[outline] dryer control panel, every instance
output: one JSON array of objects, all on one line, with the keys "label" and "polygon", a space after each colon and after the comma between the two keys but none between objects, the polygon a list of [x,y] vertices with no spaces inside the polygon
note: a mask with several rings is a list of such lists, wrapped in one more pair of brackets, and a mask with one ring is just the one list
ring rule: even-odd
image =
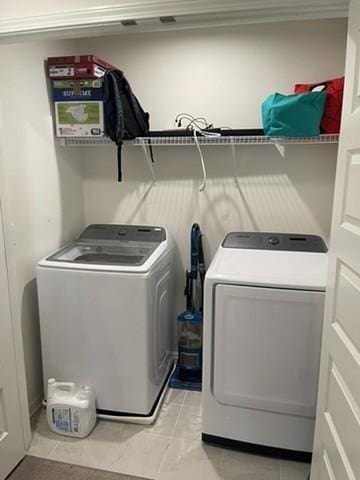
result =
[{"label": "dryer control panel", "polygon": [[315,235],[262,232],[230,232],[225,238],[221,247],[228,248],[253,249],[264,250],[295,251],[325,253],[327,252],[327,247],[323,239],[319,236]]}]

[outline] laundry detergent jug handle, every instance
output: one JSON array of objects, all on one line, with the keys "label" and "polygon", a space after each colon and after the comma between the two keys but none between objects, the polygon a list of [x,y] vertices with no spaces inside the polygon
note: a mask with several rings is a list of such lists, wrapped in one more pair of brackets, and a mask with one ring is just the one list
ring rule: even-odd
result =
[{"label": "laundry detergent jug handle", "polygon": [[55,386],[56,390],[59,390],[65,392],[73,392],[76,388],[76,384],[73,382],[56,382]]}]

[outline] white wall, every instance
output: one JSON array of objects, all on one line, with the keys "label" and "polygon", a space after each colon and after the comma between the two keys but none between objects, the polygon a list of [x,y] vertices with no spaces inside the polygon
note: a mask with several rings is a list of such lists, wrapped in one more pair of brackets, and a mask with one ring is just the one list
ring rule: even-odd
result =
[{"label": "white wall", "polygon": [[46,42],[39,44],[0,47],[1,60],[6,67],[6,75],[0,76],[0,106],[2,138],[0,155],[4,177],[1,183],[4,191],[0,192],[3,202],[8,259],[10,268],[10,276],[14,322],[20,323],[23,337],[27,381],[30,410],[36,407],[41,399],[42,389],[41,360],[35,270],[38,260],[71,238],[80,231],[83,225],[82,179],[80,164],[76,156],[57,147],[53,139],[53,133],[51,103],[48,99],[44,60],[47,56],[73,52],[75,47],[71,42]]},{"label": "white wall", "polygon": [[[233,230],[253,230],[316,233],[329,238],[337,146],[329,145],[288,146],[286,159],[281,158],[274,146],[237,147],[240,192],[234,186],[230,146],[203,147],[210,180],[204,193],[198,192],[201,174],[198,155],[193,147],[154,147],[158,183],[151,188],[150,177],[140,148],[128,147],[124,149],[124,182],[116,183],[116,163],[114,148],[85,149],[84,190],[86,223],[99,222],[149,223],[168,226],[178,245],[178,313],[183,307],[183,270],[189,263],[188,255],[189,233],[192,222],[198,221],[204,230],[208,263],[226,232]],[[225,29],[148,34],[142,36],[112,37],[80,41],[80,52],[97,54],[123,69],[145,109],[151,112],[151,125],[153,129],[172,128],[176,113],[185,112],[205,116],[213,125],[246,128],[260,127],[260,104],[267,95],[275,91],[291,92],[295,82],[319,81],[343,74],[346,36],[346,23],[343,19],[244,26]]]},{"label": "white wall", "polygon": [[151,125],[153,129],[173,127],[174,117],[180,112],[188,112],[197,115],[203,115],[218,126],[253,128],[260,125],[260,103],[272,91],[291,92],[295,82],[323,80],[343,73],[346,36],[346,21],[342,19],[333,20],[290,22],[242,26],[227,28],[214,28],[206,30],[143,34],[79,40],[79,51],[85,53],[94,52],[123,70],[144,107],[151,112]]}]

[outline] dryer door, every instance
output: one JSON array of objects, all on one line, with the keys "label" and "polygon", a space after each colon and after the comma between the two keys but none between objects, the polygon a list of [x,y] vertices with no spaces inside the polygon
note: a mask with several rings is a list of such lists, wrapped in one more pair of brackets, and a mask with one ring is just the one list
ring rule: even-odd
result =
[{"label": "dryer door", "polygon": [[319,292],[227,285],[216,285],[215,294],[213,384],[213,393],[217,400],[223,404],[308,417],[313,417],[315,413],[323,311],[324,293]]}]

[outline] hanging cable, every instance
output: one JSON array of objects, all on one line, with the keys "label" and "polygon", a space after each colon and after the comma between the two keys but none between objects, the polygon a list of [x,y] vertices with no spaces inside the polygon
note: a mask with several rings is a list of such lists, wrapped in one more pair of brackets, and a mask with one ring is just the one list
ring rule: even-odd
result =
[{"label": "hanging cable", "polygon": [[[185,125],[185,130],[189,130],[191,133],[195,128],[200,135],[208,136],[221,136],[221,132],[214,132],[209,129],[213,129],[213,124],[208,123],[205,117],[195,117],[190,114],[186,113],[181,113],[176,116],[175,121],[175,126],[179,127],[183,126],[184,121],[188,122],[186,126]],[[227,129],[230,127],[221,127]]]},{"label": "hanging cable", "polygon": [[199,130],[213,127],[207,121],[205,117],[195,117],[190,114],[186,113],[181,113],[176,116],[175,121],[175,125],[179,127],[181,127],[184,120],[189,122],[185,128],[188,129],[192,129],[192,125],[196,126]]},{"label": "hanging cable", "polygon": [[197,131],[195,128],[193,131],[194,136],[194,140],[198,151],[200,156],[201,163],[203,175],[203,181],[200,187],[199,191],[201,192],[205,190],[207,179],[207,174],[204,159],[198,140],[197,135]]},{"label": "hanging cable", "polygon": [[197,134],[204,136],[213,137],[220,137],[222,133],[209,131],[209,129],[213,128],[213,125],[208,123],[205,117],[195,117],[187,113],[181,113],[176,116],[175,121],[175,126],[181,127],[183,121],[187,121],[186,129],[193,133],[194,138],[194,142],[196,146],[200,156],[201,165],[203,174],[203,180],[200,186],[200,192],[204,191],[206,187],[207,179],[207,175],[205,163],[202,151],[199,142]]}]

